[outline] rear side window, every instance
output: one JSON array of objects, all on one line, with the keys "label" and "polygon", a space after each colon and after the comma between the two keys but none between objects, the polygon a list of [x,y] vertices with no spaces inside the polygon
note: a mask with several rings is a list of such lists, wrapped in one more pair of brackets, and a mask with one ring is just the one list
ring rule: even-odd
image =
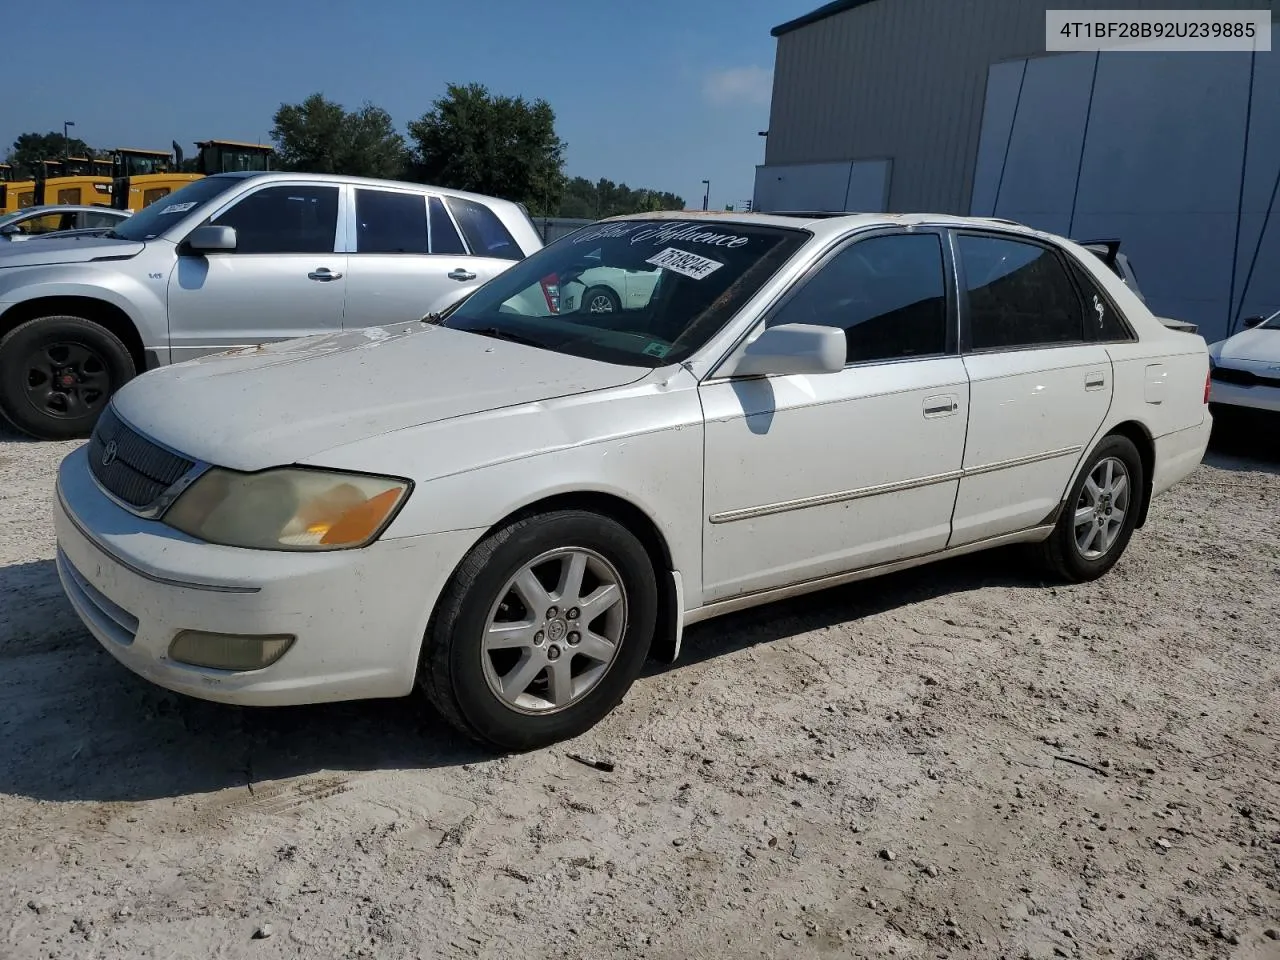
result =
[{"label": "rear side window", "polygon": [[466,247],[440,199],[434,196],[429,198],[430,240],[430,252],[434,254],[466,254]]},{"label": "rear side window", "polygon": [[496,215],[485,206],[466,199],[451,197],[448,202],[472,250],[475,255],[513,260],[521,260],[524,256],[514,239]]},{"label": "rear side window", "polygon": [[356,189],[357,253],[426,254],[428,250],[427,215],[425,197],[420,194],[400,193],[378,190]]},{"label": "rear side window", "polygon": [[1109,298],[1083,265],[1068,257],[1071,271],[1081,292],[1084,303],[1084,322],[1086,339],[1105,342],[1131,341],[1136,338]]},{"label": "rear side window", "polygon": [[961,234],[957,240],[964,272],[967,297],[968,345],[973,350],[1009,349],[1081,342],[1084,338],[1082,307],[1071,280],[1057,255],[1050,249],[1034,244],[1003,238]]}]

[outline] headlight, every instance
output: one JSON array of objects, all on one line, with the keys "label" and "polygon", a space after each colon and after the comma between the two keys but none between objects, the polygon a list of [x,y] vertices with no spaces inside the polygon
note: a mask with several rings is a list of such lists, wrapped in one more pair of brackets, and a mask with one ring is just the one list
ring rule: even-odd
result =
[{"label": "headlight", "polygon": [[209,542],[236,547],[278,550],[331,550],[364,546],[378,538],[410,492],[410,482],[394,478],[294,468],[284,468],[249,474],[213,467],[186,490],[163,516],[163,521],[175,529]]}]

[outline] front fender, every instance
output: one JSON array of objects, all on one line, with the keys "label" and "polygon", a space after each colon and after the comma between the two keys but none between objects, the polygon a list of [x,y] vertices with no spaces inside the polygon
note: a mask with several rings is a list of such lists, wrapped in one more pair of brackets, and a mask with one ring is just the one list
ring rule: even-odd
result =
[{"label": "front fender", "polygon": [[167,347],[167,320],[165,294],[165,279],[141,280],[131,273],[110,271],[99,267],[82,264],[62,264],[15,269],[12,274],[0,270],[0,314],[7,313],[15,307],[38,299],[77,297],[103,302],[117,309],[127,317],[138,332],[145,348],[160,349]]}]

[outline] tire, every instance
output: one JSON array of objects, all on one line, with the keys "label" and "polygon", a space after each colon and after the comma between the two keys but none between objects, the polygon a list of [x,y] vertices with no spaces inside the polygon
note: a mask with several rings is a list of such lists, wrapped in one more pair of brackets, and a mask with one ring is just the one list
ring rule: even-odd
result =
[{"label": "tire", "polygon": [[[520,751],[542,747],[581,734],[607,715],[622,699],[643,668],[655,632],[659,592],[652,563],[640,540],[617,522],[589,511],[563,510],[519,519],[487,536],[463,560],[440,598],[424,639],[418,679],[429,700],[450,723],[469,736],[502,751]],[[572,591],[574,557],[581,557],[580,592]],[[498,632],[509,633],[490,647],[486,638]],[[612,579],[615,591],[604,589]]]},{"label": "tire", "polygon": [[0,339],[0,413],[18,429],[41,440],[67,440],[88,436],[111,395],[137,373],[128,348],[112,332],[86,319],[66,314],[26,320]]},{"label": "tire", "polygon": [[[1113,567],[1125,550],[1134,530],[1147,490],[1141,456],[1133,442],[1124,436],[1111,435],[1104,438],[1089,456],[1071,488],[1053,532],[1038,548],[1041,561],[1053,575],[1070,582],[1087,582],[1101,577]],[[1105,471],[1108,464],[1112,467],[1112,485],[1109,498]],[[1124,474],[1123,493],[1120,488],[1120,472]],[[1116,523],[1116,512],[1122,514]]]},{"label": "tire", "polygon": [[584,292],[580,301],[579,312],[584,313],[601,313],[614,314],[621,311],[621,304],[618,295],[609,287],[598,285],[589,288]]}]

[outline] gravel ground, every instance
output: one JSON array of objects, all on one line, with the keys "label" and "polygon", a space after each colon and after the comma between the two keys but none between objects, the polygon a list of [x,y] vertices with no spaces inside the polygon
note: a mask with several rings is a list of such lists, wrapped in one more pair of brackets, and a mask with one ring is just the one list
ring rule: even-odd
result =
[{"label": "gravel ground", "polygon": [[[1100,583],[1073,588],[1041,584],[1015,551],[968,558],[709,622],[690,631],[682,664],[649,671],[614,715],[575,744],[496,760],[463,743],[415,700],[254,711],[187,700],[136,680],[96,645],[65,602],[54,572],[50,496],[55,464],[74,444],[37,444],[0,433],[0,890],[0,957],[611,957],[1001,957],[1256,958],[1280,956],[1280,459],[1249,460],[1215,448],[1194,476],[1160,501],[1118,567]],[[572,753],[616,762],[607,774],[572,759]]]}]

